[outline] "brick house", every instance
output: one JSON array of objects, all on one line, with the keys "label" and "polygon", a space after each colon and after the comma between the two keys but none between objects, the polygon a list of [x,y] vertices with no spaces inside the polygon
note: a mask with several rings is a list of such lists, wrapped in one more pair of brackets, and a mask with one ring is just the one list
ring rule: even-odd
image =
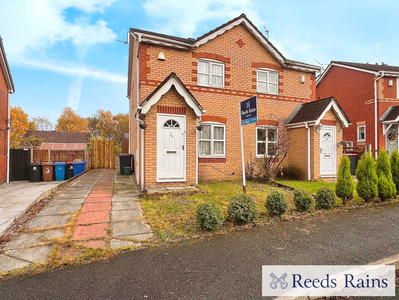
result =
[{"label": "brick house", "polygon": [[[134,172],[142,190],[148,187],[191,185],[205,179],[233,179],[242,177],[239,114],[239,102],[257,95],[258,123],[243,126],[245,160],[252,158],[261,159],[266,155],[278,157],[273,151],[279,133],[275,125],[276,119],[285,120],[289,135],[294,141],[284,162],[284,170],[294,169],[301,178],[308,179],[335,176],[340,154],[341,127],[348,126],[349,121],[334,98],[319,101],[317,106],[307,105],[316,99],[315,74],[321,70],[315,66],[286,59],[251,22],[244,14],[195,39],[187,39],[136,29],[129,29],[129,60],[128,89],[130,124],[130,151],[134,156]],[[320,135],[322,125],[332,128],[331,140],[326,147],[334,148],[329,155],[333,158],[321,168]]]},{"label": "brick house", "polygon": [[0,185],[4,183],[8,182],[9,156],[9,136],[10,104],[9,95],[15,92],[14,86],[6,56],[1,36],[0,37]]},{"label": "brick house", "polygon": [[343,138],[349,145],[358,146],[363,146],[367,144],[371,144],[373,149],[380,149],[385,148],[389,153],[398,147],[398,140],[397,136],[399,120],[399,74],[399,66],[390,66],[386,64],[375,64],[332,61],[317,81],[317,94],[318,98],[322,98],[331,96],[335,96],[353,124],[343,130]]}]

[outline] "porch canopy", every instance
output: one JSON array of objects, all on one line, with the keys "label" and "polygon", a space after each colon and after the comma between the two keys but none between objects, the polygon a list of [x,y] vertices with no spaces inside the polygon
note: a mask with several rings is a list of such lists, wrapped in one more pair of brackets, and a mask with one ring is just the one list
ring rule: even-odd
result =
[{"label": "porch canopy", "polygon": [[385,135],[392,126],[392,125],[397,124],[399,123],[399,106],[390,106],[384,113],[381,117],[380,120],[383,126],[383,135]]}]

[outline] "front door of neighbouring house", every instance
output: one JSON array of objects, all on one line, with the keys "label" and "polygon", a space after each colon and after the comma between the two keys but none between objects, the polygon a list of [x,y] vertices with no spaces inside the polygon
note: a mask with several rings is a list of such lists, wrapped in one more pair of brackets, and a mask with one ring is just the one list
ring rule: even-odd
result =
[{"label": "front door of neighbouring house", "polygon": [[398,126],[397,124],[393,124],[389,129],[386,134],[386,149],[388,152],[390,156],[394,150],[398,148]]},{"label": "front door of neighbouring house", "polygon": [[332,126],[323,126],[320,131],[320,176],[336,176],[336,150],[337,146],[336,141],[336,127]]},{"label": "front door of neighbouring house", "polygon": [[186,115],[157,114],[157,182],[169,182],[186,181],[186,141],[185,137],[186,133]]}]

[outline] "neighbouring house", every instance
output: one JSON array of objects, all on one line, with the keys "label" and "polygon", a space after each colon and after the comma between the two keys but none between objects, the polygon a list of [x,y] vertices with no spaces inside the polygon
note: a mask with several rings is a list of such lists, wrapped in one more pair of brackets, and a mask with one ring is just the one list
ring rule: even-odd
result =
[{"label": "neighbouring house", "polygon": [[84,161],[89,161],[88,146],[90,142],[90,133],[71,132],[53,131],[36,131],[28,130],[25,135],[25,139],[29,145],[25,146],[30,146],[35,149],[32,153],[32,161],[36,162],[49,161],[66,161],[76,159],[80,159]]},{"label": "neighbouring house", "polygon": [[316,100],[316,73],[321,71],[319,67],[286,59],[254,25],[244,14],[195,39],[176,37],[138,29],[129,29],[129,56],[128,89],[130,124],[130,151],[134,156],[134,173],[141,188],[175,186],[196,184],[199,180],[240,178],[242,174],[241,161],[239,102],[257,95],[258,123],[243,126],[245,162],[270,156],[279,161],[278,154],[274,152],[279,133],[276,126],[276,120],[284,120],[292,141],[287,157],[283,163],[283,170],[295,170],[299,178],[310,179],[336,176],[337,165],[340,160],[342,127],[348,127],[349,121],[336,100],[331,98],[310,103]]},{"label": "neighbouring house", "polygon": [[14,86],[11,74],[7,60],[2,38],[0,37],[0,185],[9,181],[9,147],[10,143],[9,139],[10,121],[10,102],[9,95],[15,92]]},{"label": "neighbouring house", "polygon": [[386,64],[376,64],[332,61],[317,81],[317,97],[322,98],[332,96],[336,97],[340,104],[347,114],[353,125],[343,129],[343,138],[349,146],[362,147],[367,144],[371,144],[373,149],[379,150],[385,148],[390,154],[398,145],[399,103],[399,66],[390,66]]}]

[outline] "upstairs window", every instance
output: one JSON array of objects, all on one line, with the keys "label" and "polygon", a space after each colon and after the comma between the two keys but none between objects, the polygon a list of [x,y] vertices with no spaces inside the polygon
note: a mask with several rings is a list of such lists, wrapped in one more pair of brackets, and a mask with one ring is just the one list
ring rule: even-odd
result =
[{"label": "upstairs window", "polygon": [[357,141],[360,142],[365,142],[366,138],[366,125],[359,125],[361,126],[357,126]]},{"label": "upstairs window", "polygon": [[261,127],[257,127],[256,130],[256,142],[257,146],[256,149],[256,153],[257,157],[272,156],[277,156],[277,153],[278,131],[276,127],[269,126],[267,127],[263,126]]},{"label": "upstairs window", "polygon": [[279,75],[277,71],[270,70],[258,69],[257,72],[257,92],[261,93],[274,94],[278,94],[278,81]]},{"label": "upstairs window", "polygon": [[225,124],[202,123],[203,129],[199,134],[199,157],[216,157],[225,156]]},{"label": "upstairs window", "polygon": [[198,85],[202,86],[206,86],[224,88],[224,74],[225,72],[223,63],[213,61],[199,60],[198,63]]}]

